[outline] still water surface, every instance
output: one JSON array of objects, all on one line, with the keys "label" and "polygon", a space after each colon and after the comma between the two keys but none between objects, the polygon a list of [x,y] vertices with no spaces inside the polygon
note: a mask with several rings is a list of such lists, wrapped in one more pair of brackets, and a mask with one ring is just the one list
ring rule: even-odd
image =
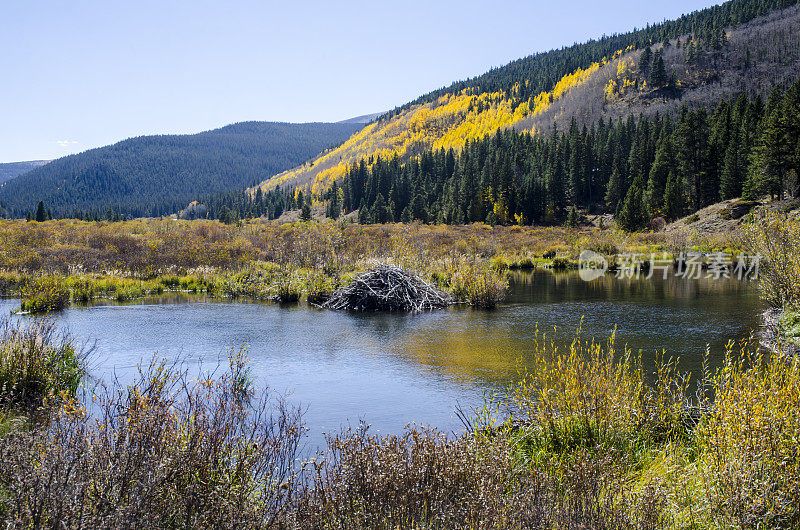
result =
[{"label": "still water surface", "polygon": [[[138,364],[149,360],[156,352],[162,357],[183,359],[191,367],[214,368],[224,357],[227,346],[247,344],[256,385],[290,395],[290,400],[308,409],[304,417],[310,430],[310,445],[318,445],[323,434],[363,420],[382,432],[400,432],[407,423],[429,424],[447,431],[462,429],[454,411],[458,404],[467,409],[481,404],[485,392],[503,391],[531,361],[531,348],[537,333],[546,332],[558,342],[569,343],[582,321],[582,337],[606,340],[616,327],[617,345],[626,344],[651,361],[662,350],[681,359],[682,369],[698,371],[707,344],[711,345],[711,364],[718,362],[728,340],[745,338],[758,326],[759,300],[754,284],[732,280],[659,280],[603,278],[587,284],[574,273],[558,274],[543,272],[513,274],[509,299],[498,310],[490,312],[458,307],[427,314],[349,314],[298,307],[216,301],[194,297],[170,296],[123,305],[98,305],[70,308],[54,316],[78,341],[94,345],[89,364],[94,378],[130,380]],[[0,315],[18,307],[18,300],[0,300]]]}]

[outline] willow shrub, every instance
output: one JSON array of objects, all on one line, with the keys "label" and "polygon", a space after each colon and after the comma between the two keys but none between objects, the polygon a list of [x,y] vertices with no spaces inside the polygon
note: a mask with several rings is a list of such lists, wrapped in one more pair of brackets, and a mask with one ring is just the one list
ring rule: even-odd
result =
[{"label": "willow shrub", "polygon": [[67,336],[59,333],[52,322],[36,321],[27,326],[6,320],[0,320],[0,403],[5,407],[28,409],[37,407],[75,395],[84,372],[84,364],[71,339]]},{"label": "willow shrub", "polygon": [[504,299],[509,286],[507,269],[497,270],[484,263],[463,259],[459,259],[447,266],[443,272],[436,274],[434,279],[438,279],[441,286],[452,294],[455,300],[486,309],[491,309]]},{"label": "willow shrub", "polygon": [[753,353],[732,354],[730,347],[724,365],[714,379],[715,405],[701,425],[699,434],[702,443],[701,464],[708,480],[710,500],[714,513],[723,514],[742,527],[773,527],[796,528],[800,523],[800,360],[777,355],[769,358]]},{"label": "willow shrub", "polygon": [[412,224],[362,225],[326,222],[283,224],[253,220],[240,227],[224,225],[216,221],[187,221],[140,219],[116,223],[66,220],[31,223],[13,220],[0,220],[0,270],[31,274],[62,274],[111,272],[143,278],[172,274],[184,274],[193,269],[204,267],[237,272],[253,261],[269,261],[301,268],[351,268],[364,259],[385,260],[402,247],[402,256],[412,256],[423,262],[430,262],[450,256],[477,256],[488,261],[494,255],[563,256],[575,258],[588,247],[604,253],[627,252],[643,248],[647,252],[655,245],[681,248],[687,244],[720,249],[730,245],[734,234],[692,236],[690,241],[673,242],[673,236],[666,234],[627,234],[606,230],[583,229],[578,231],[561,227],[488,226],[480,224],[453,226]]},{"label": "willow shrub", "polygon": [[303,431],[300,411],[269,395],[255,396],[242,352],[232,352],[229,369],[212,377],[193,378],[177,367],[154,361],[128,385],[117,384],[94,393],[90,414],[76,401],[67,401],[53,411],[48,422],[25,429],[15,429],[0,438],[0,518],[6,527],[111,528],[255,528],[274,527],[285,512],[296,476],[294,464]]},{"label": "willow shrub", "polygon": [[315,305],[319,305],[328,300],[339,284],[339,279],[334,276],[328,276],[325,272],[314,270],[307,273],[305,279],[307,301],[311,304]]},{"label": "willow shrub", "polygon": [[636,458],[652,448],[667,441],[684,441],[688,439],[690,422],[688,416],[690,412],[686,400],[686,378],[678,376],[673,362],[661,362],[654,382],[647,382],[641,358],[626,348],[618,349],[613,335],[606,344],[582,341],[577,337],[565,351],[542,335],[537,335],[533,348],[536,361],[534,366],[511,390],[512,402],[525,426],[519,435],[519,445],[525,458],[535,464],[564,459],[570,459],[586,451]]},{"label": "willow shrub", "polygon": [[58,276],[30,277],[20,285],[20,294],[22,298],[21,310],[33,313],[41,313],[60,310],[66,307],[70,301],[70,292],[63,279]]},{"label": "willow shrub", "polygon": [[759,268],[759,285],[765,300],[773,306],[780,307],[796,304],[800,301],[800,221],[780,213],[766,212],[758,219],[748,225],[746,238],[751,252],[760,255],[761,261]]},{"label": "willow shrub", "polygon": [[607,529],[660,528],[663,515],[660,502],[638,502],[615,494],[609,483],[608,463],[605,458],[587,458],[560,466],[558,476],[519,467],[514,456],[513,446],[503,432],[487,437],[466,434],[448,435],[435,430],[412,426],[400,435],[371,434],[363,427],[327,436],[327,448],[318,458],[306,463],[301,486],[295,495],[288,526],[300,528],[468,528],[472,529],[521,528],[602,528]]}]

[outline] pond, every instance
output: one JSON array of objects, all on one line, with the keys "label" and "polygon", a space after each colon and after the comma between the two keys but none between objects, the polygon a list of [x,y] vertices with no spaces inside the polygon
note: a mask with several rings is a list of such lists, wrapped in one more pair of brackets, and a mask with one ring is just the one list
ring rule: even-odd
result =
[{"label": "pond", "polygon": [[[70,308],[52,317],[82,343],[94,345],[89,368],[94,378],[127,380],[134,375],[137,365],[157,355],[210,369],[225,359],[225,348],[247,344],[255,383],[289,395],[289,400],[306,408],[305,419],[310,430],[309,444],[318,445],[323,434],[363,420],[372,425],[371,431],[399,432],[410,422],[435,426],[446,432],[463,429],[454,411],[459,404],[466,410],[481,404],[485,392],[502,392],[531,361],[531,346],[538,332],[567,345],[580,325],[582,337],[605,341],[616,328],[616,343],[641,351],[645,360],[650,362],[662,351],[681,360],[681,369],[699,373],[707,343],[711,349],[711,364],[718,364],[727,341],[745,338],[758,327],[760,304],[755,284],[736,280],[619,279],[609,275],[587,284],[575,273],[512,273],[510,296],[495,312],[459,307],[426,314],[349,314],[308,308],[305,304],[285,308],[274,304],[238,303],[175,295],[128,304],[102,304]],[[0,315],[19,306],[18,300],[0,300]]]}]

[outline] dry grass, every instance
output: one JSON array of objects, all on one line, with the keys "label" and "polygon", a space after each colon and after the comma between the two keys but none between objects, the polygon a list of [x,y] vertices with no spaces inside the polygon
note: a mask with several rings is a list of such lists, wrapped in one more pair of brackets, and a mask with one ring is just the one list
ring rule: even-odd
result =
[{"label": "dry grass", "polygon": [[203,270],[239,270],[256,260],[309,269],[340,270],[353,267],[361,261],[394,258],[428,263],[455,257],[474,256],[485,261],[495,256],[540,258],[551,250],[559,256],[574,259],[584,250],[591,249],[603,253],[649,251],[655,248],[679,252],[687,248],[723,248],[736,243],[730,235],[682,235],[678,240],[667,234],[629,234],[612,230],[586,229],[579,230],[557,227],[490,226],[479,224],[460,226],[397,224],[366,226],[335,222],[278,224],[253,219],[239,227],[210,221],[140,220],[114,223],[63,220],[40,223],[0,219],[0,270],[22,274],[55,274],[100,273],[145,278]]},{"label": "dry grass", "polygon": [[[407,224],[362,226],[344,222],[278,224],[256,220],[234,227],[211,221],[139,220],[113,223],[66,220],[44,222],[0,221],[0,293],[23,295],[32,311],[54,310],[71,300],[83,302],[96,298],[110,298],[122,301],[172,290],[209,293],[215,295],[294,302],[304,297],[317,304],[365,270],[379,263],[398,265],[447,291],[459,302],[491,309],[503,300],[507,289],[506,269],[565,264],[571,267],[582,251],[590,249],[612,256],[621,252],[642,254],[722,249],[737,245],[731,236],[670,236],[666,234],[631,234],[610,230],[474,225],[450,226]],[[22,285],[41,286],[23,294]]]}]

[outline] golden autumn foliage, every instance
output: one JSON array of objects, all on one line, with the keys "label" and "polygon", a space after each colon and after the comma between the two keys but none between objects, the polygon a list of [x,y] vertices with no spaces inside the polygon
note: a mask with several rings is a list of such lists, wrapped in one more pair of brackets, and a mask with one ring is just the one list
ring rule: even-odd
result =
[{"label": "golden autumn foliage", "polygon": [[[429,149],[462,149],[467,142],[480,139],[501,129],[511,127],[526,117],[543,112],[572,89],[584,82],[601,67],[601,63],[596,63],[565,76],[549,91],[543,92],[527,100],[520,100],[503,91],[476,94],[471,88],[455,94],[446,94],[431,102],[416,105],[395,116],[369,124],[340,146],[325,152],[313,161],[275,176],[259,185],[264,192],[286,184],[303,187],[319,197],[336,181],[342,179],[350,166],[365,158],[379,157],[389,159],[396,156],[405,161]],[[512,92],[519,93],[519,85]]]},{"label": "golden autumn foliage", "polygon": [[688,377],[677,371],[675,359],[660,358],[653,372],[643,367],[641,355],[617,345],[613,334],[606,344],[576,338],[566,349],[541,334],[531,349],[536,362],[510,390],[509,396],[485,409],[483,423],[497,427],[499,421],[492,408],[515,410],[517,423],[507,422],[518,457],[527,468],[561,471],[562,466],[599,459],[612,478],[606,486],[609,494],[619,495],[635,504],[646,500],[660,524],[644,528],[796,528],[800,520],[800,469],[797,443],[800,436],[800,360],[779,354],[768,356],[758,352],[756,343],[728,344],[722,366],[714,373],[693,374],[698,389],[692,390]]},{"label": "golden autumn foliage", "polygon": [[[620,58],[617,63],[616,76],[608,81],[605,87],[604,92],[606,100],[610,101],[625,94],[631,88],[638,89],[638,78],[634,69],[634,62]],[[643,80],[643,88],[646,83]]]},{"label": "golden autumn foliage", "polygon": [[715,407],[701,427],[702,450],[701,461],[709,471],[711,507],[716,514],[724,514],[744,527],[773,527],[796,528],[800,521],[800,463],[798,445],[800,437],[800,361],[795,357],[772,356],[768,358],[759,352],[746,352],[742,355],[735,355],[729,350],[723,367],[714,379]]}]

